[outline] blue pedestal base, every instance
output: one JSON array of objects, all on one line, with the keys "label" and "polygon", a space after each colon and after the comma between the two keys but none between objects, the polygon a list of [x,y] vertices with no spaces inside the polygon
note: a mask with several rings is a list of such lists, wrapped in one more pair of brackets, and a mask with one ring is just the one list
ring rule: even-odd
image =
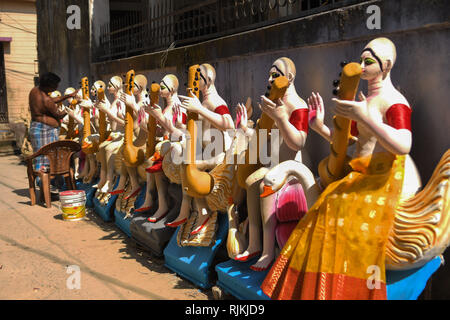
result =
[{"label": "blue pedestal base", "polygon": [[125,215],[125,213],[119,211],[115,209],[114,209],[115,225],[121,230],[129,237],[131,237],[130,226],[129,228],[130,222],[130,218],[124,219]]},{"label": "blue pedestal base", "polygon": [[[134,213],[129,217],[125,219],[126,213],[120,211],[115,208],[114,210],[115,222],[116,226],[120,229],[129,237],[131,237],[130,225],[131,219],[135,216],[139,214],[140,213]],[[145,200],[146,189],[146,185],[144,184],[141,188],[141,190],[136,199],[134,204],[134,208],[138,208],[142,205]]]},{"label": "blue pedestal base", "polygon": [[249,267],[258,261],[256,258],[244,263],[232,260],[227,261],[219,264],[215,267],[218,277],[217,285],[225,291],[238,299],[245,300],[270,300],[270,298],[262,292],[260,286],[265,278],[270,269],[260,272],[253,271]]},{"label": "blue pedestal base", "polygon": [[172,221],[179,215],[181,205],[182,193],[179,185],[171,184],[168,189],[168,193],[171,198],[169,202],[173,206],[167,215],[156,223],[149,222],[147,217],[151,217],[156,211],[158,207],[158,201],[154,198],[154,204],[150,210],[132,218],[130,224],[131,237],[143,247],[155,255],[160,257],[163,255],[163,251],[167,244],[170,240],[176,229],[166,226],[165,223]]},{"label": "blue pedestal base", "polygon": [[180,230],[179,226],[164,251],[165,262],[165,266],[187,280],[202,288],[210,288],[213,284],[211,280],[211,270],[213,262],[219,248],[223,245],[226,240],[228,229],[228,222],[226,214],[220,213],[219,212],[218,217],[219,224],[214,245],[210,247],[195,247],[191,246],[187,247],[179,247],[176,240],[177,234]]},{"label": "blue pedestal base", "polygon": [[416,300],[420,295],[424,289],[428,280],[440,266],[442,262],[441,257],[436,257],[420,268],[404,271],[389,271],[386,273],[387,287],[387,296],[388,300]]},{"label": "blue pedestal base", "polygon": [[[256,272],[248,268],[258,260],[253,258],[251,261],[244,263],[232,260],[227,261],[219,264],[215,267],[218,277],[217,285],[226,292],[241,300],[266,300],[271,299],[263,293],[260,287],[270,269],[270,268],[263,272]],[[441,263],[441,258],[437,257],[420,268],[406,271],[387,271],[386,277],[387,279],[387,300],[416,300],[420,295],[424,289],[428,280],[439,267]]]},{"label": "blue pedestal base", "polygon": [[76,186],[77,190],[84,190],[86,194],[86,207],[91,208],[95,207],[94,206],[93,200],[95,193],[97,189],[92,187],[94,185],[98,182],[98,179],[95,179],[93,183],[87,184],[81,182],[80,180],[76,181]]},{"label": "blue pedestal base", "polygon": [[111,196],[107,204],[108,205],[102,205],[98,199],[94,196],[93,199],[94,209],[95,213],[99,215],[102,219],[102,220],[106,222],[110,222],[113,221],[114,217],[114,213],[115,203],[118,197],[118,195],[113,195],[115,196]]},{"label": "blue pedestal base", "polygon": [[[95,193],[93,199],[94,209],[95,213],[99,215],[102,219],[102,220],[106,222],[110,222],[114,220],[114,213],[115,203],[119,195],[115,195],[111,196],[106,205],[101,204],[99,200],[95,197]],[[115,184],[113,189],[116,188],[119,182],[117,178],[117,182]]]}]

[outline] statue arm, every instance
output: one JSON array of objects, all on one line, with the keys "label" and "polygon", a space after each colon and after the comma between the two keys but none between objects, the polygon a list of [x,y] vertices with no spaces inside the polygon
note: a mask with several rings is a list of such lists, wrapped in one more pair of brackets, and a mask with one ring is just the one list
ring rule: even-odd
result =
[{"label": "statue arm", "polygon": [[343,116],[361,123],[375,136],[383,148],[392,153],[398,155],[404,155],[409,153],[412,145],[411,122],[410,123],[411,109],[403,103],[391,105],[386,112],[387,124],[371,117],[367,107],[367,100],[363,93],[359,93],[359,101],[352,101],[333,99],[336,103],[336,113]]},{"label": "statue arm", "polygon": [[327,127],[324,123],[325,110],[323,100],[319,93],[315,93],[313,92],[311,96],[307,99],[307,103],[309,111],[309,126],[326,140],[331,143],[332,141],[332,133],[329,127]]},{"label": "statue arm", "polygon": [[270,100],[266,96],[261,96],[261,110],[267,114],[271,118],[272,118],[280,131],[282,136],[288,147],[293,150],[297,151],[303,148],[306,141],[308,126],[308,115],[309,111],[308,108],[298,108],[293,110],[290,115],[288,109],[281,99],[278,99],[276,103]]},{"label": "statue arm", "polygon": [[323,124],[320,126],[318,126],[312,123],[310,123],[310,125],[311,129],[318,133],[321,136],[326,140],[331,143],[332,141],[331,136],[332,138],[332,133],[329,127],[328,127],[324,124]]},{"label": "statue arm", "polygon": [[74,112],[75,111],[69,108],[70,107],[65,107],[65,109],[68,115],[73,118],[76,122],[82,125],[84,124],[84,121],[81,115]]},{"label": "statue arm", "polygon": [[[106,114],[108,118],[111,123],[118,123],[124,126],[126,124],[125,123],[124,119],[118,117],[119,111],[118,107],[113,109],[110,107],[109,101],[108,103],[107,100],[103,100],[98,104],[98,108]],[[112,103],[114,104],[117,102],[115,101]]]},{"label": "statue arm", "polygon": [[196,113],[200,115],[206,120],[210,122],[214,127],[221,131],[225,131],[228,129],[234,129],[234,123],[227,106],[223,104],[224,105],[217,106],[207,103],[202,104],[197,97],[189,97],[180,95],[179,97],[182,101],[182,105],[188,112],[192,112]]},{"label": "statue arm", "polygon": [[304,130],[300,130],[295,126],[294,126],[287,118],[276,121],[276,124],[279,129],[284,140],[289,148],[296,151],[300,150],[303,148],[306,141],[307,134]]},{"label": "statue arm", "polygon": [[214,111],[211,111],[208,107],[202,106],[202,107],[198,109],[198,114],[200,115],[207,120],[216,128],[221,131],[225,131],[228,129],[234,129],[234,123],[230,114],[228,113],[221,114]]},{"label": "statue arm", "polygon": [[377,139],[380,144],[388,151],[394,154],[399,155],[404,155],[409,153],[412,145],[412,133],[407,129],[397,129],[393,127],[388,124],[382,122],[378,122],[368,117],[366,124],[366,128],[367,126],[371,132]]},{"label": "statue arm", "polygon": [[146,105],[146,110],[150,115],[150,116],[154,117],[157,121],[165,130],[169,132],[169,134],[175,134],[179,136],[183,134],[181,130],[175,127],[170,119],[166,118],[163,113],[161,108],[157,104],[153,107],[149,105]]}]

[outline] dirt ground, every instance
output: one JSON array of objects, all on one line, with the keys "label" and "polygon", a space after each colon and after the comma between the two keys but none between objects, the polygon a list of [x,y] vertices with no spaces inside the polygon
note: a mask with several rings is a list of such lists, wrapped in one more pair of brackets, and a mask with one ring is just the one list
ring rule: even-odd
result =
[{"label": "dirt ground", "polygon": [[[26,168],[21,162],[19,157],[12,155],[2,155],[0,161],[0,299],[157,299],[208,300],[212,299],[211,291],[202,291],[163,266],[164,262],[162,258],[157,258],[142,250],[112,223],[106,223],[93,212],[88,212],[85,220],[75,222],[63,221],[59,208],[59,201],[52,201],[52,208],[47,209],[42,204],[30,206]],[[79,289],[67,285],[68,278],[73,278],[79,274]],[[80,273],[70,273],[67,267],[72,265],[79,266]]]}]

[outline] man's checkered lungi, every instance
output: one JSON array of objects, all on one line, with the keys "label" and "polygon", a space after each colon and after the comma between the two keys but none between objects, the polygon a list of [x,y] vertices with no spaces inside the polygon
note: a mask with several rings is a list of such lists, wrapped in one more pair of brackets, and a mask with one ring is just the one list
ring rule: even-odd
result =
[{"label": "man's checkered lungi", "polygon": [[[41,147],[47,144],[59,140],[59,128],[55,128],[47,125],[43,123],[39,122],[32,121],[30,126],[29,135],[31,143],[33,148],[33,152],[37,152]],[[44,166],[48,168],[50,167],[49,159],[45,156],[40,156],[33,159],[34,170],[39,170],[40,167]]]}]

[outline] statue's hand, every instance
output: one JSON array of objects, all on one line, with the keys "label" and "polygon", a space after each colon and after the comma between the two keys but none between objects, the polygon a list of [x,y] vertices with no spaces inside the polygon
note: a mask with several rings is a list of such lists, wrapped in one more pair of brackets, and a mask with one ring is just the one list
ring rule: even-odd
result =
[{"label": "statue's hand", "polygon": [[[192,96],[194,97],[190,97],[179,95],[179,97],[182,103],[182,108],[183,106],[186,110],[197,113],[198,113],[200,109],[201,111],[202,105],[199,99],[194,95]],[[191,92],[193,91],[191,89],[187,89]]]},{"label": "statue's hand", "polygon": [[78,100],[82,100],[83,97],[81,88],[77,90],[76,93],[75,98]]},{"label": "statue's hand", "polygon": [[162,110],[162,108],[157,104],[150,105],[150,100],[148,99],[143,101],[143,106],[146,112],[151,114],[154,115],[154,111],[158,109]]},{"label": "statue's hand", "polygon": [[129,95],[124,92],[122,92],[119,99],[127,106],[134,108],[136,107],[136,101],[134,95]]},{"label": "statue's hand", "polygon": [[276,122],[287,120],[289,117],[286,106],[284,104],[281,99],[278,99],[276,103],[275,103],[266,97],[265,96],[261,96],[261,103],[260,107],[263,112],[264,112],[271,118]]},{"label": "statue's hand", "polygon": [[175,127],[180,128],[183,124],[183,118],[182,116],[183,114],[181,110],[181,104],[175,104],[173,108],[173,120]]},{"label": "statue's hand", "polygon": [[108,100],[104,98],[105,99],[100,100],[96,105],[96,106],[99,110],[104,111],[110,108],[110,106],[111,106],[109,101]]},{"label": "statue's hand", "polygon": [[94,107],[94,105],[91,99],[85,99],[87,100],[82,99],[80,105],[81,107],[90,109]]},{"label": "statue's hand", "polygon": [[74,111],[70,108],[66,106],[65,107],[64,106],[65,110],[69,116],[70,117],[74,118],[75,116]]},{"label": "statue's hand", "polygon": [[321,128],[324,124],[324,118],[325,114],[323,100],[319,93],[316,93],[312,92],[312,94],[307,100],[307,102],[309,110],[309,125],[314,128]]},{"label": "statue's hand", "polygon": [[336,104],[336,114],[358,122],[366,123],[370,117],[368,110],[366,97],[360,91],[359,96],[360,101],[354,101],[342,100],[334,98],[332,99]]},{"label": "statue's hand", "polygon": [[241,103],[238,103],[236,111],[236,128],[240,128],[245,132],[247,131],[248,127],[248,118],[246,106]]}]

